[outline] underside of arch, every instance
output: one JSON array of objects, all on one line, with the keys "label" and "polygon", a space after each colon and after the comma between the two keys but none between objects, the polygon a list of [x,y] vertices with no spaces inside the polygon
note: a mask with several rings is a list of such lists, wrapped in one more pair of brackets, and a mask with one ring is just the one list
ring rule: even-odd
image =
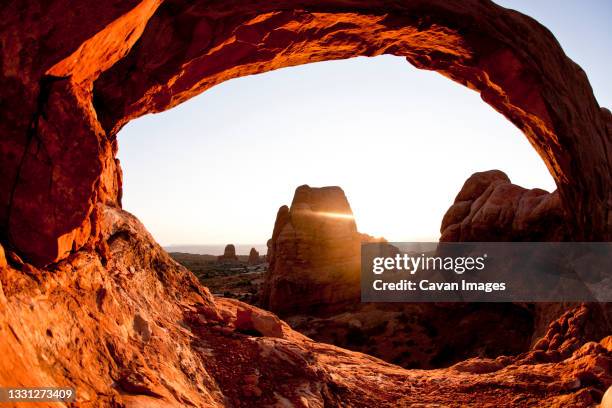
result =
[{"label": "underside of arch", "polygon": [[[483,100],[520,128],[544,161],[556,182],[573,240],[610,240],[612,197],[612,119],[609,111],[598,106],[585,73],[565,55],[552,33],[531,18],[488,1],[449,2],[445,1],[323,1],[247,1],[235,2],[137,0],[84,2],[74,13],[61,13],[60,0],[43,9],[16,10],[15,4],[0,12],[6,23],[1,28],[5,56],[0,82],[7,97],[1,103],[1,141],[0,224],[4,238],[19,254],[40,265],[58,261],[79,248],[104,246],[98,238],[105,227],[100,220],[100,206],[121,206],[121,171],[116,155],[116,134],[126,122],[144,114],[166,110],[228,79],[316,61],[385,54],[402,56],[418,68],[433,70],[480,93]],[[37,19],[41,12],[54,18]]]}]

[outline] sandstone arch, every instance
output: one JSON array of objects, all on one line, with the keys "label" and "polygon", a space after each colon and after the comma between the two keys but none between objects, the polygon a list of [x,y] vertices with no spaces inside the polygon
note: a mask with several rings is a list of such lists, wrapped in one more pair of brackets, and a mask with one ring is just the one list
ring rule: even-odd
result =
[{"label": "sandstone arch", "polygon": [[227,79],[297,64],[362,55],[394,54],[402,56],[419,68],[434,70],[481,93],[483,99],[520,128],[543,159],[557,184],[574,240],[607,240],[611,238],[612,176],[611,154],[612,118],[609,111],[598,106],[584,72],[567,57],[551,33],[533,19],[486,1],[446,2],[299,1],[192,2],[177,0],[88,1],[75,10],[62,0],[47,5],[21,8],[14,4],[1,11],[4,60],[1,81],[3,88],[0,153],[3,178],[0,182],[0,225],[9,244],[33,263],[48,264],[83,246],[100,247],[99,237],[104,227],[99,220],[99,205],[120,206],[121,190],[120,168],[115,158],[117,132],[126,121],[146,113],[165,110]]},{"label": "sandstone arch", "polygon": [[450,369],[429,372],[404,370],[364,355],[315,342],[295,332],[271,314],[240,302],[215,298],[188,271],[172,261],[134,217],[121,210],[121,172],[115,157],[117,130],[130,119],[145,113],[166,109],[225,79],[308,61],[383,53],[403,55],[422,68],[434,69],[483,93],[484,99],[518,125],[532,141],[555,176],[576,239],[610,239],[610,112],[598,107],[584,73],[565,56],[551,34],[533,20],[485,1],[344,1],[286,1],[86,0],[75,2],[52,0],[43,2],[9,2],[0,9],[0,333],[0,381],[9,386],[73,386],[83,406],[273,406],[276,402],[325,406],[393,406],[469,404],[475,400],[498,407],[510,401],[547,406],[593,406],[612,382],[610,374],[611,337],[600,340],[601,323],[608,316],[587,305],[565,312],[531,351],[518,356],[468,360]]}]

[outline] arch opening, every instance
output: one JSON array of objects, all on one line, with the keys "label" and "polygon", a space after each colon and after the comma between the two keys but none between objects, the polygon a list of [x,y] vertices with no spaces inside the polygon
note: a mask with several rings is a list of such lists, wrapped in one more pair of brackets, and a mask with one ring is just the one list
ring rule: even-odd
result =
[{"label": "arch opening", "polygon": [[162,245],[182,248],[195,245],[217,245],[215,255],[220,255],[226,243],[254,245],[261,251],[270,237],[276,211],[281,204],[288,204],[296,187],[303,184],[315,186],[338,185],[346,192],[360,231],[392,241],[437,241],[440,236],[440,222],[464,181],[475,172],[497,168],[506,172],[515,185],[554,191],[555,185],[537,154],[513,125],[483,103],[476,93],[451,83],[433,73],[414,69],[398,57],[380,56],[322,63],[285,69],[226,82],[163,114],[144,117],[133,121],[118,134],[119,154],[124,172],[123,207],[138,216]]},{"label": "arch opening", "polygon": [[[167,112],[134,120],[118,133],[119,155],[125,173],[123,207],[137,215],[174,259],[186,266],[217,296],[237,299],[270,310],[313,339],[368,354],[408,368],[441,368],[483,352],[489,358],[526,352],[535,333],[533,311],[514,305],[453,305],[451,314],[449,308],[426,305],[361,306],[355,293],[354,246],[341,244],[334,256],[343,259],[344,269],[331,263],[300,269],[289,266],[297,260],[277,255],[274,268],[245,266],[244,257],[251,246],[271,256],[265,242],[277,231],[276,211],[281,204],[289,204],[298,185],[339,186],[345,191],[358,232],[395,241],[438,241],[442,218],[464,181],[474,172],[495,167],[507,171],[516,184],[555,187],[540,159],[515,126],[480,101],[477,94],[430,72],[414,70],[400,57],[380,56],[294,67],[226,82]],[[238,244],[235,254],[215,260],[227,243]],[[367,327],[350,327],[344,317],[348,313]],[[463,330],[448,330],[449,314]],[[299,244],[312,249],[316,243],[306,238]],[[330,276],[341,268],[345,274]],[[335,86],[334,93],[323,89]],[[257,163],[270,162],[269,167]]]},{"label": "arch opening", "polygon": [[[7,204],[0,213],[11,243],[20,253],[39,265],[56,261],[82,246],[99,244],[102,231],[100,205],[120,205],[121,177],[116,155],[116,132],[129,120],[143,114],[168,109],[227,79],[309,62],[386,54],[401,56],[417,67],[436,71],[461,84],[479,91],[482,99],[520,128],[545,162],[557,184],[573,240],[608,240],[611,225],[610,112],[598,106],[583,71],[566,56],[550,32],[529,17],[490,3],[405,2],[373,6],[363,1],[349,7],[340,2],[288,4],[281,1],[271,3],[245,2],[230,8],[222,4],[184,4],[180,1],[158,3],[145,1],[126,14],[124,9],[116,9],[117,18],[70,54],[60,46],[43,69],[30,73],[32,78],[43,78],[31,93],[33,126],[20,121],[14,129],[30,128],[27,138],[13,130],[15,153],[2,165],[9,176],[2,189]],[[41,151],[38,147],[61,141],[82,151],[81,157],[71,156],[67,149]],[[70,180],[70,191],[67,195],[65,180]]]},{"label": "arch opening", "polygon": [[[468,404],[477,398],[495,405],[510,401],[537,401],[545,405],[597,405],[610,382],[597,366],[584,363],[604,361],[609,348],[609,306],[590,304],[541,312],[534,323],[544,327],[553,315],[559,317],[527,354],[495,360],[473,359],[446,371],[413,372],[303,338],[273,314],[240,302],[216,298],[186,270],[171,260],[136,218],[122,210],[122,170],[117,158],[117,131],[130,120],[149,112],[163,111],[227,79],[309,62],[386,54],[404,57],[419,67],[436,71],[477,91],[524,132],[553,172],[565,212],[563,222],[571,228],[573,240],[610,240],[612,114],[597,104],[584,73],[566,56],[552,35],[534,20],[485,0],[449,1],[289,0],[225,2],[174,0],[105,0],[73,4],[57,0],[42,5],[10,3],[0,9],[2,46],[0,142],[0,295],[1,323],[9,335],[0,344],[8,351],[0,375],[9,383],[43,385],[52,382],[78,389],[79,398],[105,405],[167,405],[222,406],[234,401],[303,402],[304,396],[315,405],[361,405]],[[540,375],[542,367],[549,371],[537,381],[505,387],[507,378]],[[589,380],[570,390],[551,387],[579,374]],[[492,318],[490,332],[505,337],[498,325],[524,332],[523,327]],[[447,393],[439,393],[439,376],[449,377]],[[294,381],[276,381],[280,375],[289,374]],[[481,324],[468,307],[466,315]]]}]

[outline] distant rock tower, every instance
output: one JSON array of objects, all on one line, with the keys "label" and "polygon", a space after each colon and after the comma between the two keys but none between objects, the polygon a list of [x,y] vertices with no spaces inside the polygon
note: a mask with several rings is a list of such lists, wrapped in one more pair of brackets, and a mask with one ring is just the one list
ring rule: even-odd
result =
[{"label": "distant rock tower", "polygon": [[248,261],[248,265],[250,266],[257,265],[261,263],[260,255],[258,251],[254,248],[251,248],[249,255]]},{"label": "distant rock tower", "polygon": [[218,256],[218,261],[238,261],[238,259],[236,255],[236,250],[234,245],[232,244],[227,244],[224,250],[224,254],[220,256]]}]

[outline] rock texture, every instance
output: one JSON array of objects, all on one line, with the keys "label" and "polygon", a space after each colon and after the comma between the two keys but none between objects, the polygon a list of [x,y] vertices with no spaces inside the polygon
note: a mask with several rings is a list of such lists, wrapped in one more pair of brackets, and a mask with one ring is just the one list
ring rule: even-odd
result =
[{"label": "rock texture", "polygon": [[527,190],[511,183],[506,174],[498,170],[493,170],[473,174],[465,183],[444,217],[441,226],[441,241],[548,241],[566,241],[571,237],[565,219],[558,192],[550,193],[540,189]]},{"label": "rock texture", "polygon": [[517,355],[529,350],[534,332],[534,308],[522,305],[504,304],[406,303],[383,303],[361,304],[358,298],[353,304],[332,315],[295,314],[284,318],[291,327],[315,340],[371,355],[406,368],[430,369],[448,367],[467,358],[479,357],[494,358],[503,355]]},{"label": "rock texture", "polygon": [[[308,186],[297,187],[291,208],[284,206],[280,208],[269,244],[269,267],[262,287],[261,306],[283,316],[293,328],[316,340],[366,353],[407,368],[431,368],[446,367],[463,359],[477,356],[494,358],[500,355],[516,355],[529,349],[536,336],[543,336],[546,326],[571,306],[553,305],[495,304],[381,304],[362,304],[360,297],[360,244],[375,239],[358,232],[347,198],[339,187],[312,188]],[[492,171],[472,176],[458,195],[459,204],[478,196],[492,184],[510,183],[502,172]],[[513,225],[490,216],[490,223],[475,231],[498,233]],[[536,213],[531,226],[542,225],[549,213]],[[611,329],[606,322],[593,338],[601,337]],[[508,200],[508,205],[511,210],[514,201]],[[527,191],[514,185],[518,192]],[[552,226],[547,226],[546,231],[553,231]],[[389,244],[390,254],[395,249]],[[518,235],[512,238],[529,238]]]},{"label": "rock texture", "polygon": [[[598,106],[584,72],[565,55],[552,34],[532,19],[488,1],[306,1],[104,0],[75,2],[52,0],[44,2],[9,2],[0,9],[0,240],[7,257],[0,264],[0,353],[0,381],[7,386],[71,385],[77,388],[80,406],[150,407],[161,406],[410,406],[415,404],[464,405],[476,400],[485,405],[592,406],[610,383],[610,343],[585,343],[570,355],[550,344],[523,357],[469,361],[455,368],[428,372],[404,370],[376,359],[312,341],[296,333],[267,313],[243,304],[215,300],[194,278],[165,254],[134,218],[121,211],[121,171],[117,156],[117,131],[133,117],[168,109],[227,79],[314,61],[384,54],[402,55],[415,66],[436,71],[481,93],[482,98],[521,129],[546,163],[558,186],[558,194],[571,240],[607,240],[611,239],[612,174],[611,153],[612,113]],[[579,338],[567,319],[556,338]]]},{"label": "rock texture", "polygon": [[7,241],[22,256],[40,266],[63,260],[71,251],[101,245],[98,204],[120,205],[121,177],[116,155],[116,132],[131,119],[144,114],[168,109],[227,79],[303,63],[365,55],[391,54],[405,57],[417,67],[434,70],[481,93],[483,99],[521,129],[547,165],[557,183],[559,198],[567,216],[564,220],[574,240],[607,240],[611,238],[612,173],[611,154],[612,113],[598,106],[584,72],[566,56],[551,33],[529,17],[486,1],[356,1],[349,5],[339,0],[288,2],[279,0],[263,3],[255,0],[222,2],[172,0],[87,1],[74,11],[66,0],[54,0],[43,6],[9,4],[0,11],[2,46],[0,128],[3,139],[0,148],[0,225]]},{"label": "rock texture", "polygon": [[223,262],[227,262],[238,261],[238,258],[236,254],[236,250],[234,245],[232,244],[227,244],[224,249],[224,254],[217,257],[218,261]]},{"label": "rock texture", "polygon": [[[588,342],[589,333],[600,321],[587,306],[577,307],[552,324],[535,349],[515,357],[475,358],[446,369],[425,371],[403,369],[366,355],[315,342],[293,330],[273,314],[235,300],[214,298],[188,271],[170,259],[133,216],[115,208],[102,206],[99,211],[106,226],[100,237],[109,247],[105,258],[93,250],[80,250],[51,268],[41,269],[8,254],[9,264],[0,268],[0,352],[0,382],[5,386],[74,386],[80,407],[258,407],[271,406],[324,407],[409,407],[417,404],[451,406],[471,404],[476,399],[484,406],[588,407],[597,403],[612,382],[612,339],[608,337],[600,342]],[[56,405],[41,403],[40,407]]]},{"label": "rock texture", "polygon": [[360,297],[360,242],[372,239],[359,233],[348,201],[343,191],[338,187],[313,188],[304,185],[297,188],[290,207],[282,206],[278,212],[269,246],[268,258],[269,266],[265,278],[261,300],[263,307],[280,315],[333,313],[359,301]]}]

